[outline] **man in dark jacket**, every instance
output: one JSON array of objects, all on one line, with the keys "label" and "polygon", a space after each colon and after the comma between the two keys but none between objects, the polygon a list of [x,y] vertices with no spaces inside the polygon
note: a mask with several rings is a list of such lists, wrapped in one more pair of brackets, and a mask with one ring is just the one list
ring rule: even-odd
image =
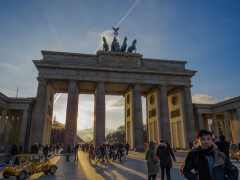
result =
[{"label": "man in dark jacket", "polygon": [[31,149],[31,154],[38,154],[38,144],[36,143],[33,145],[32,145],[30,149]]},{"label": "man in dark jacket", "polygon": [[171,164],[171,159],[169,150],[165,145],[163,140],[161,140],[158,146],[156,153],[159,158],[160,162],[161,172],[161,179],[164,179],[164,170],[165,168],[167,179],[168,180],[170,180],[170,170],[171,166],[172,162]]},{"label": "man in dark jacket", "polygon": [[[180,171],[184,176],[186,178],[192,180],[222,180],[226,179],[237,180],[238,178],[238,171],[237,167],[234,166],[229,159],[224,153],[221,153],[213,143],[212,138],[212,134],[208,131],[204,129],[200,129],[196,134],[196,138],[198,142],[199,146],[196,148],[191,150],[187,155],[185,159],[180,167]],[[191,171],[195,169],[195,173]]]},{"label": "man in dark jacket", "polygon": [[128,157],[129,146],[128,141],[125,146],[126,154]]},{"label": "man in dark jacket", "polygon": [[225,153],[225,154],[229,159],[229,150],[230,146],[228,141],[225,141],[225,136],[224,135],[220,135],[220,141],[219,141],[215,143],[218,147],[220,151]]}]

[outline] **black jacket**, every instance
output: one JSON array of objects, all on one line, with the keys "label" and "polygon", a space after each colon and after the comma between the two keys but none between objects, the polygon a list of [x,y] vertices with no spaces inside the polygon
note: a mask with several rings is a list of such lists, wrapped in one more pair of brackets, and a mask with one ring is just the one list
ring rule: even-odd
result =
[{"label": "black jacket", "polygon": [[16,145],[15,143],[11,149],[11,155],[17,155],[18,153],[18,149]]},{"label": "black jacket", "polygon": [[161,144],[160,143],[157,149],[157,153],[156,151],[157,156],[159,156],[160,164],[160,166],[171,166],[171,159],[169,150],[165,145]]},{"label": "black jacket", "polygon": [[229,159],[229,150],[230,146],[228,141],[219,141],[215,143],[218,147],[220,151],[225,153],[225,154]]}]

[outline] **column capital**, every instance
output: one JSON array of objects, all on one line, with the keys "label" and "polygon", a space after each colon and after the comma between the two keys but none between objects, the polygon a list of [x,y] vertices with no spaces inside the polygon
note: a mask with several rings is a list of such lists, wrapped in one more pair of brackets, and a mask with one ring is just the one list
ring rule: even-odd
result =
[{"label": "column capital", "polygon": [[192,85],[184,85],[183,88],[192,88],[194,86]]},{"label": "column capital", "polygon": [[167,87],[167,85],[165,84],[160,84],[156,86],[160,88],[161,87]]},{"label": "column capital", "polygon": [[40,81],[46,81],[47,83],[48,79],[44,78],[38,77],[37,80]]},{"label": "column capital", "polygon": [[97,81],[96,84],[106,84],[106,82],[102,81]]}]

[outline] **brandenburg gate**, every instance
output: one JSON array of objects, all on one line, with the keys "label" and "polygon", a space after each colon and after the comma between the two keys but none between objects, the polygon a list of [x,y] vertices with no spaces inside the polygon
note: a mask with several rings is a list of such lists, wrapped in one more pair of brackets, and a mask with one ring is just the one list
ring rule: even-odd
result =
[{"label": "brandenburg gate", "polygon": [[81,120],[81,114],[78,115],[78,106],[79,94],[94,94],[94,146],[97,147],[105,140],[105,95],[121,95],[125,97],[125,114],[126,142],[129,142],[131,149],[135,149],[139,151],[143,150],[143,130],[142,107],[141,96],[145,96],[147,103],[147,113],[148,139],[158,141],[163,138],[170,142],[173,141],[173,137],[178,137],[178,148],[187,148],[188,142],[192,140],[195,134],[195,125],[191,95],[191,77],[195,75],[196,71],[185,69],[186,61],[181,61],[143,58],[142,54],[110,51],[99,51],[95,54],[89,54],[49,51],[42,51],[43,60],[32,60],[39,72],[37,96],[33,116],[30,144],[37,142],[48,144],[50,143],[50,137],[53,112],[53,98],[55,93],[68,93],[66,116],[65,135],[65,147],[69,144],[73,147],[76,141],[77,125],[77,119]]}]

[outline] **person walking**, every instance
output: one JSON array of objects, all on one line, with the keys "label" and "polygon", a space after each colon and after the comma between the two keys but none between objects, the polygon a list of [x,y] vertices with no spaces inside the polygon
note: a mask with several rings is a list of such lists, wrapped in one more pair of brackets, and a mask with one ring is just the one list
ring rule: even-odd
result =
[{"label": "person walking", "polygon": [[[165,145],[168,149],[170,153],[170,175],[171,173],[172,163],[172,159],[173,159],[176,165],[176,159],[172,150],[167,140],[164,140],[164,143]],[[171,158],[171,157],[172,157],[173,158]]]},{"label": "person walking", "polygon": [[237,167],[235,167],[226,155],[218,150],[218,148],[213,144],[211,132],[208,131],[204,129],[200,129],[196,134],[196,138],[198,142],[199,146],[196,148],[189,151],[186,157],[182,163],[180,167],[180,171],[185,178],[192,180],[222,180],[226,179],[237,180],[238,178],[238,171]]},{"label": "person walking", "polygon": [[74,148],[75,156],[75,160],[79,161],[78,160],[78,154],[79,148],[79,144],[76,144]]},{"label": "person walking", "polygon": [[225,154],[229,159],[229,150],[230,146],[228,141],[225,141],[225,136],[224,135],[220,135],[220,141],[219,141],[215,143],[218,147],[220,151],[225,153]]},{"label": "person walking", "polygon": [[67,149],[67,161],[69,161],[69,156],[71,151],[71,147],[70,144],[68,144]]},{"label": "person walking", "polygon": [[126,154],[128,157],[129,146],[128,141],[125,146]]},{"label": "person walking", "polygon": [[156,154],[159,158],[160,162],[161,172],[161,180],[164,180],[164,176],[165,172],[163,171],[166,171],[167,180],[170,180],[170,173],[171,163],[172,165],[171,161],[170,152],[166,145],[165,144],[163,140],[161,140],[159,144],[157,149]]},{"label": "person walking", "polygon": [[159,171],[159,160],[157,159],[156,150],[156,146],[155,142],[151,141],[149,143],[149,147],[147,151],[146,152],[147,167],[148,179],[149,180],[154,180],[156,179],[156,175]]},{"label": "person walking", "polygon": [[46,159],[48,155],[49,148],[48,144],[47,144],[44,146],[43,153],[45,156]]}]

